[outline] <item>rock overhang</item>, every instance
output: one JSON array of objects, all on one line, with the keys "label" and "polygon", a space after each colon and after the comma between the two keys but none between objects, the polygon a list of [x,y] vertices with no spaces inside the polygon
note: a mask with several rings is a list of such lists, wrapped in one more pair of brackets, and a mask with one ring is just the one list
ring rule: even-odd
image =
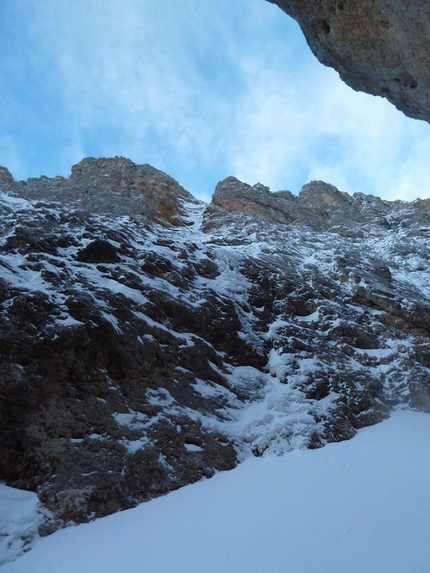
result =
[{"label": "rock overhang", "polygon": [[430,122],[430,52],[428,41],[430,34],[430,7],[426,1],[403,2],[399,0],[266,0],[279,7],[298,22],[312,51],[321,63],[335,69],[343,81],[355,90],[386,98],[407,116]]}]

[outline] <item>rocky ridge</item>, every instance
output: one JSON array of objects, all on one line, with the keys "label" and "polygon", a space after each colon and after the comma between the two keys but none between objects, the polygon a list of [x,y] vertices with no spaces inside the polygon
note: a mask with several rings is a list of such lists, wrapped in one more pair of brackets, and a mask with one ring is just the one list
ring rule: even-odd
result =
[{"label": "rocky ridge", "polygon": [[148,165],[139,166],[124,158],[88,159],[73,167],[71,177],[16,182],[4,168],[0,172],[2,234],[0,244],[0,475],[10,485],[35,491],[52,516],[40,528],[43,534],[70,522],[82,522],[123,509],[234,466],[247,455],[281,454],[297,447],[318,448],[329,442],[352,438],[358,428],[381,421],[396,406],[430,411],[430,274],[429,270],[430,200],[388,202],[362,193],[351,196],[322,181],[310,182],[297,197],[286,191],[274,193],[261,184],[251,186],[230,177],[218,184],[210,206],[195,199],[170,177]]},{"label": "rocky ridge", "polygon": [[428,48],[428,38],[430,34],[430,7],[426,1],[403,2],[396,0],[267,0],[277,5],[298,22],[311,49],[320,62],[335,69],[343,81],[356,90],[384,97],[409,117],[430,121],[430,77],[428,71],[430,63],[430,52]]}]

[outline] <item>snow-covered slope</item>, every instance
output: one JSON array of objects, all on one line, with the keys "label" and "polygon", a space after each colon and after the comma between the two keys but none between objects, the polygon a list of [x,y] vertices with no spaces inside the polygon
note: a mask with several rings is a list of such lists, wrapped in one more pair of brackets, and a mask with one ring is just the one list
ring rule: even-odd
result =
[{"label": "snow-covered slope", "polygon": [[213,479],[195,484],[135,508],[86,524],[58,531],[48,538],[38,540],[33,550],[20,559],[3,567],[3,573],[156,573],[223,573],[228,570],[237,573],[285,573],[346,573],[428,573],[430,558],[430,499],[427,492],[430,475],[430,416],[419,413],[402,411],[378,425],[360,430],[353,440],[330,445],[315,451],[294,451],[283,457],[249,458],[234,471],[219,473]]},{"label": "snow-covered slope", "polygon": [[83,522],[124,509],[232,467],[250,456],[280,454],[299,448],[316,448],[353,437],[357,429],[383,420],[398,406],[430,411],[430,273],[429,269],[430,201],[392,203],[359,194],[351,197],[322,182],[310,183],[297,198],[286,192],[272,193],[260,184],[251,187],[230,177],[218,185],[210,207],[196,200],[169,177],[149,166],[138,166],[122,158],[82,161],[68,178],[4,182],[0,205],[1,230],[0,252],[0,477],[15,487],[36,491],[50,513],[40,530],[44,535],[69,522]]}]

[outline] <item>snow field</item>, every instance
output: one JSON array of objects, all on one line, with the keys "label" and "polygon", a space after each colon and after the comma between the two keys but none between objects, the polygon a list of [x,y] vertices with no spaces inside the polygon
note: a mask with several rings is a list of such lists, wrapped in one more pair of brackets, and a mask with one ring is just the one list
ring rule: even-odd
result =
[{"label": "snow field", "polygon": [[0,482],[0,566],[6,562],[15,559],[30,549],[34,541],[38,536],[37,532],[38,527],[47,511],[43,509],[35,493],[29,492],[8,487]]},{"label": "snow field", "polygon": [[408,411],[398,411],[381,424],[360,430],[352,440],[336,444],[330,444],[319,450],[295,450],[281,457],[270,455],[260,458],[248,458],[233,471],[218,474],[213,478],[187,487],[129,510],[87,524],[58,531],[50,537],[37,540],[34,549],[14,562],[3,565],[2,573],[259,573],[430,573],[430,497],[428,493],[430,474],[430,415]]}]

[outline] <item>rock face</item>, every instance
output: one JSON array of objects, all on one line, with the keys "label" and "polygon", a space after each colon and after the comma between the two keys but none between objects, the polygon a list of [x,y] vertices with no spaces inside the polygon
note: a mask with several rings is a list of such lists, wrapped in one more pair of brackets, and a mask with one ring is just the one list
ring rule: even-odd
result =
[{"label": "rock face", "polygon": [[26,181],[15,181],[7,169],[0,167],[0,186],[29,199],[38,200],[48,198],[52,201],[58,201],[69,204],[80,211],[119,216],[132,214],[137,221],[150,219],[164,225],[174,224],[179,226],[187,224],[183,217],[187,214],[182,207],[182,202],[197,203],[195,198],[170,177],[149,165],[137,165],[123,157],[94,159],[90,157],[73,166],[71,176],[67,179],[60,176],[50,179],[45,176],[38,178],[31,178]]},{"label": "rock face", "polygon": [[342,80],[356,90],[384,97],[409,117],[430,121],[430,78],[428,71],[430,64],[430,51],[428,47],[428,39],[430,35],[430,5],[423,0],[404,2],[396,0],[267,0],[277,5],[299,23],[312,51],[322,63],[337,70]]},{"label": "rock face", "polygon": [[281,454],[297,447],[314,448],[353,437],[357,428],[381,421],[393,407],[411,407],[430,412],[430,273],[429,269],[430,201],[390,202],[361,194],[350,196],[323,182],[311,182],[296,197],[287,191],[272,193],[261,184],[250,186],[231,177],[220,183],[209,206],[193,198],[173,179],[151,167],[119,159],[88,159],[73,168],[71,177],[17,182],[9,175],[0,184],[0,478],[13,486],[33,490],[52,513],[52,521],[43,527],[46,533],[70,521],[81,522],[117,511],[234,466],[247,455]]}]

